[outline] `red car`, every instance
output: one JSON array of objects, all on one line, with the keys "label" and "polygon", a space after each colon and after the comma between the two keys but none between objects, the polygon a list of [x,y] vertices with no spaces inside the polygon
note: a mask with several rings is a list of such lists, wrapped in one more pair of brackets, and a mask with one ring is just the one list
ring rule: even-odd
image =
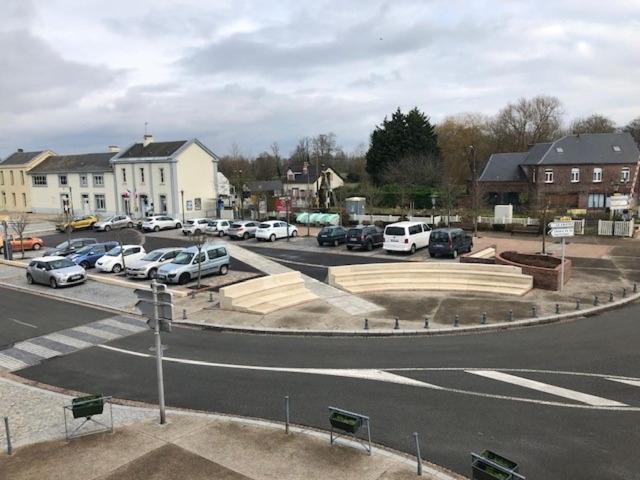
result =
[{"label": "red car", "polygon": [[[21,251],[23,247],[26,250],[37,250],[41,249],[44,244],[43,239],[36,237],[23,237],[21,245],[20,239],[14,236],[11,236],[10,239],[12,249],[14,252]],[[0,238],[0,254],[4,248],[3,242]]]}]

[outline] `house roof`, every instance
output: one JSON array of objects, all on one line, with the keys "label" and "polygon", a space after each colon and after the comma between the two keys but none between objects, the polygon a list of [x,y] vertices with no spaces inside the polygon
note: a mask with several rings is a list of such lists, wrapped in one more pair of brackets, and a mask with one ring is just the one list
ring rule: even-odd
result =
[{"label": "house roof", "polygon": [[[303,166],[290,166],[287,168],[294,173],[294,180],[287,180],[287,183],[306,184],[307,182],[307,174],[303,172]],[[314,183],[320,176],[316,169],[315,165],[309,165],[309,172],[308,176],[311,183]],[[325,169],[330,170],[341,179],[343,178],[331,167],[325,167]],[[320,171],[322,170],[320,167]]]},{"label": "house roof", "polygon": [[109,161],[116,154],[111,151],[106,153],[94,153],[71,155],[55,155],[48,158],[33,168],[27,173],[31,174],[58,173],[80,173],[103,172],[112,171],[112,167]]},{"label": "house roof", "polygon": [[629,132],[621,133],[583,134],[567,135],[549,145],[544,154],[540,156],[536,155],[526,160],[525,164],[530,165],[613,164],[636,163],[640,155],[640,151]]},{"label": "house roof", "polygon": [[176,153],[176,152],[188,142],[187,140],[179,140],[181,141],[158,142],[152,142],[145,146],[141,143],[136,143],[117,156],[121,159],[128,158],[146,158],[169,157]]},{"label": "house roof", "polygon": [[547,152],[549,148],[552,144],[552,142],[542,143],[534,144],[529,150],[523,163],[523,165],[534,165],[538,163],[541,159]]},{"label": "house roof", "polygon": [[526,158],[528,152],[517,152],[515,153],[499,153],[491,155],[478,181],[495,182],[522,182],[527,180],[525,175],[520,166]]},{"label": "house roof", "polygon": [[23,152],[17,151],[9,156],[3,161],[0,162],[0,165],[4,166],[11,165],[23,165],[27,164],[39,155],[45,151]]},{"label": "house roof", "polygon": [[275,191],[282,190],[283,185],[282,181],[278,180],[270,180],[268,181],[256,181],[247,183],[247,187],[250,192],[271,192]]}]

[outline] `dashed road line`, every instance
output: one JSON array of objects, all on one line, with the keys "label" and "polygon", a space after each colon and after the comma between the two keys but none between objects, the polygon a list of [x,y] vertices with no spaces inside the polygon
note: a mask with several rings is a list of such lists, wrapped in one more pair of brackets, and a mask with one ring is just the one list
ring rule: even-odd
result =
[{"label": "dashed road line", "polygon": [[608,380],[625,384],[633,386],[640,387],[640,380],[636,380],[626,379],[611,377],[607,377],[607,381]]},{"label": "dashed road line", "polygon": [[37,326],[23,321],[18,320],[13,318],[7,317],[7,319],[13,322],[18,324],[36,329],[38,328]]}]

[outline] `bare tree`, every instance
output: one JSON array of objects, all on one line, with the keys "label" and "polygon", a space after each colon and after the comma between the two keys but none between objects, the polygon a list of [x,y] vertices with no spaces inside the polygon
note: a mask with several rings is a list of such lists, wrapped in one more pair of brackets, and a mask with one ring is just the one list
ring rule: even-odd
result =
[{"label": "bare tree", "polygon": [[207,241],[207,238],[205,234],[201,232],[202,233],[196,233],[189,236],[191,241],[197,249],[198,269],[196,289],[199,289],[201,284],[201,276],[202,250]]},{"label": "bare tree", "polygon": [[452,210],[457,200],[465,188],[457,182],[455,177],[451,171],[445,170],[442,178],[438,187],[439,197],[443,206],[447,212],[447,226],[450,226],[450,219]]},{"label": "bare tree", "polygon": [[624,127],[623,131],[630,133],[633,137],[636,143],[640,146],[640,117],[637,117]]},{"label": "bare tree", "polygon": [[571,133],[575,134],[598,133],[613,133],[616,129],[615,123],[609,118],[599,114],[595,114],[588,117],[578,118],[574,120],[571,126]]},{"label": "bare tree", "polygon": [[384,171],[382,177],[386,182],[397,186],[400,196],[401,218],[404,214],[404,211],[407,206],[409,193],[418,185],[434,185],[438,174],[437,161],[433,156],[409,156],[401,159],[387,166]]},{"label": "bare tree", "polygon": [[329,165],[331,162],[333,155],[337,149],[336,140],[336,135],[332,132],[325,134],[319,134],[311,140],[312,151],[314,156],[322,163]]},{"label": "bare tree", "polygon": [[23,259],[25,258],[24,249],[24,241],[23,237],[27,226],[29,225],[30,221],[28,215],[22,214],[11,217],[9,223],[12,229],[18,237],[20,241],[21,257]]}]

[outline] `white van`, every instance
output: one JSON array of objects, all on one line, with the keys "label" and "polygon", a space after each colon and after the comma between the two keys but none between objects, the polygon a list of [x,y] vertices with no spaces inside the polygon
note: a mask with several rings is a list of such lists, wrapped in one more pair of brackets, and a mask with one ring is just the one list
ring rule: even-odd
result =
[{"label": "white van", "polygon": [[413,254],[417,249],[426,247],[428,246],[431,231],[430,227],[423,223],[408,221],[404,221],[388,225],[385,229],[383,249],[388,252],[409,252]]}]

